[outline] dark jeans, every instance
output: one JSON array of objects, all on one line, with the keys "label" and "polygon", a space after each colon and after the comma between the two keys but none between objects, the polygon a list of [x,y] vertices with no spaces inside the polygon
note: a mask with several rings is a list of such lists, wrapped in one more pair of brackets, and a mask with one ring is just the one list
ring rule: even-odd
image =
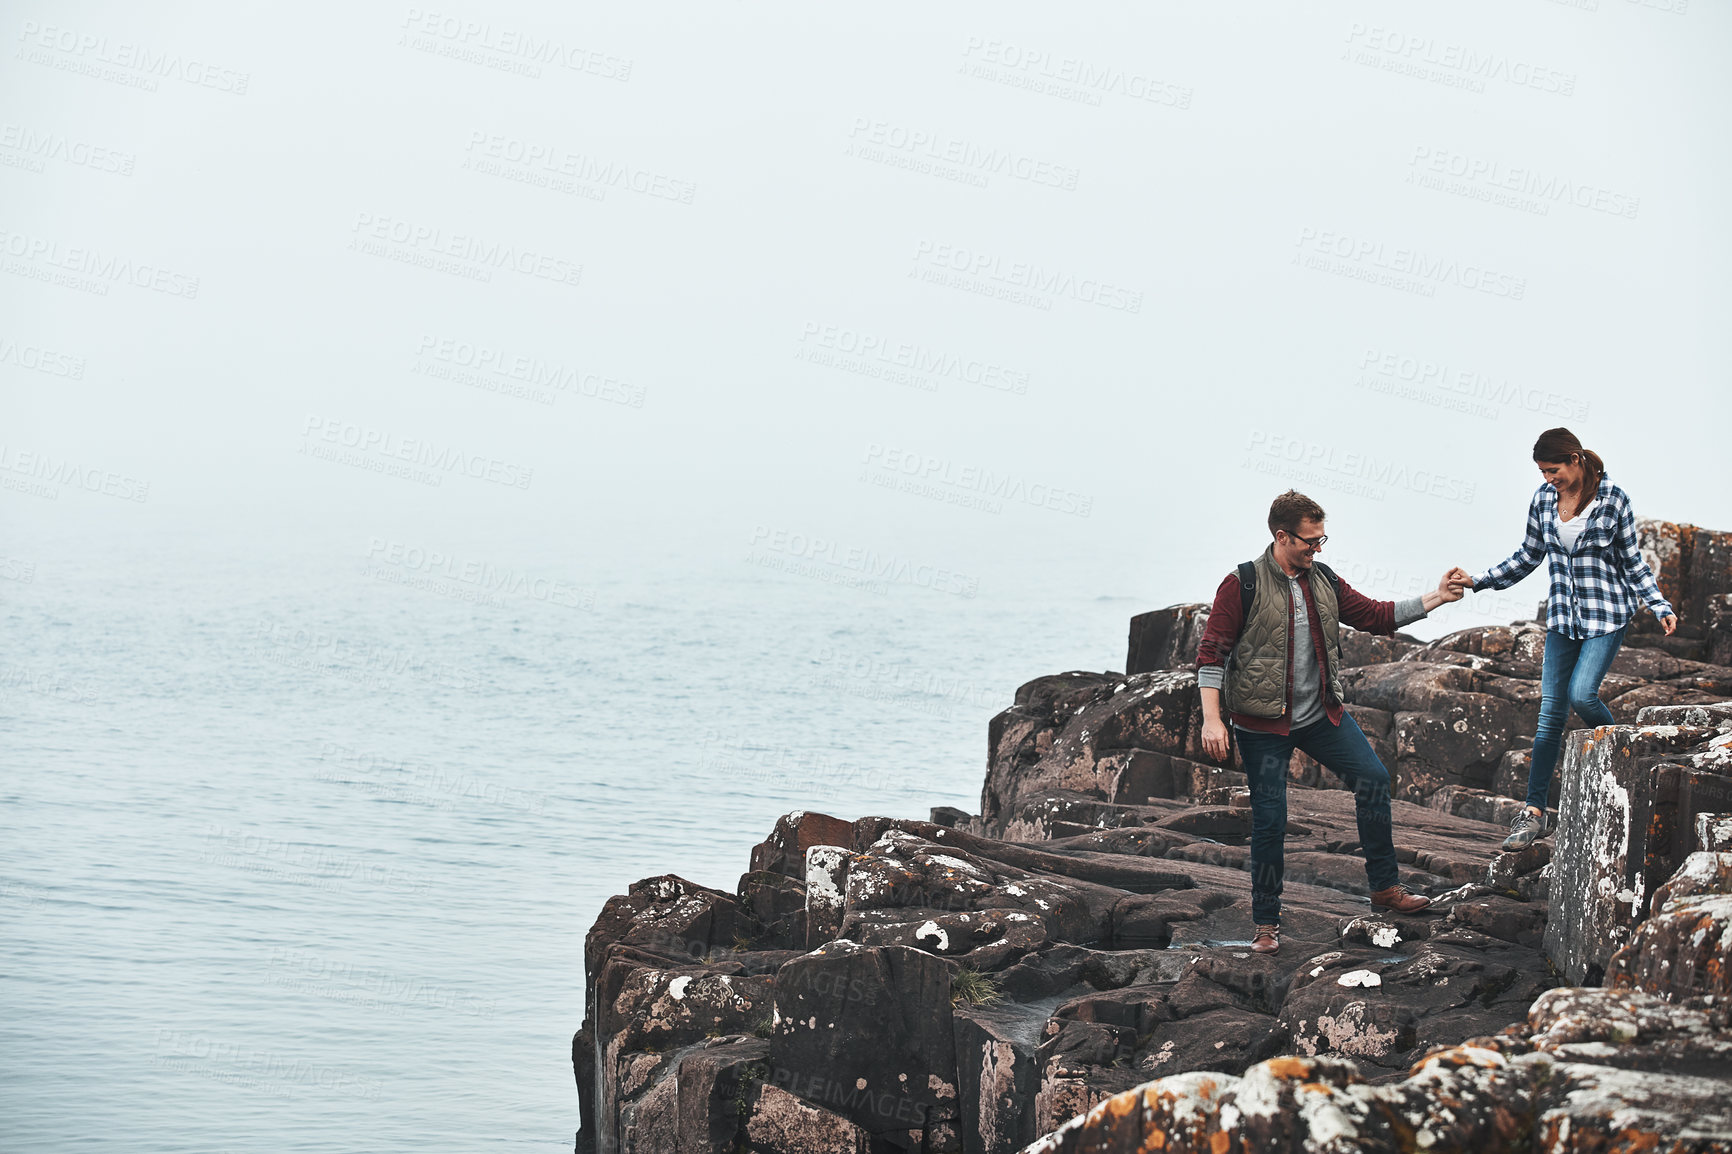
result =
[{"label": "dark jeans", "polygon": [[1544,812],[1547,807],[1549,790],[1570,708],[1591,726],[1615,724],[1613,715],[1598,696],[1599,687],[1620,648],[1625,629],[1621,627],[1608,634],[1574,641],[1553,630],[1546,633],[1542,672],[1542,697],[1529,774],[1527,804]]},{"label": "dark jeans", "polygon": [[1339,727],[1325,718],[1284,736],[1243,729],[1234,730],[1249,777],[1253,826],[1251,843],[1252,915],[1256,924],[1278,924],[1284,873],[1284,839],[1286,830],[1287,772],[1293,749],[1298,748],[1338,776],[1354,792],[1357,824],[1370,887],[1374,892],[1397,884],[1399,875],[1392,835],[1389,774],[1351,715],[1344,713]]}]

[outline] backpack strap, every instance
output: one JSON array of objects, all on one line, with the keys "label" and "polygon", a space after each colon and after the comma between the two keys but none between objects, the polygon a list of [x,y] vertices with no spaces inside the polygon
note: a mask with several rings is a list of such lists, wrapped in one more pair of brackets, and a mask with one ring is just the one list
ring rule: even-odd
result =
[{"label": "backpack strap", "polygon": [[1253,600],[1257,582],[1256,561],[1247,561],[1237,565],[1237,572],[1241,588],[1242,620],[1248,617]]},{"label": "backpack strap", "polygon": [[1320,571],[1326,579],[1339,600],[1340,592],[1340,580],[1337,574],[1327,564],[1313,560],[1313,567]]}]

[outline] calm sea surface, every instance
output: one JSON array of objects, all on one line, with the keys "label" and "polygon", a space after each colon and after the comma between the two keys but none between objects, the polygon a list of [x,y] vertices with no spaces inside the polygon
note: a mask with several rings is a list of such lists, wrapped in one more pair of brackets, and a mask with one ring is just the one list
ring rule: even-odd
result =
[{"label": "calm sea surface", "polygon": [[0,1147],[10,1151],[386,1151],[569,1150],[579,1120],[568,1047],[582,1016],[582,938],[604,901],[636,879],[668,871],[729,890],[778,815],[794,808],[921,817],[935,804],[977,809],[988,721],[1023,680],[1067,668],[1119,667],[1127,616],[1147,606],[1093,588],[962,598],[903,582],[867,591],[726,556],[600,568],[557,554],[438,561],[370,546],[299,549],[195,539],[14,539],[0,573],[6,651],[0,671],[0,1053]]}]

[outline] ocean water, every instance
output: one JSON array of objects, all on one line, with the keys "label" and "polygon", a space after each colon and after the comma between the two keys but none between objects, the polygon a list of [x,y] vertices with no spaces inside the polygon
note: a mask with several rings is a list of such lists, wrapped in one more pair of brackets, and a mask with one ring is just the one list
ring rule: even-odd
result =
[{"label": "ocean water", "polygon": [[605,900],[637,878],[670,872],[730,890],[779,814],[799,808],[923,817],[934,804],[977,809],[988,721],[1023,680],[1065,668],[1119,668],[1127,616],[1149,606],[1087,585],[964,597],[906,583],[867,589],[747,563],[744,552],[602,565],[554,550],[493,565],[439,563],[346,540],[298,545],[185,534],[38,535],[11,539],[0,582],[7,652],[0,670],[0,1047],[0,1149],[23,1151],[383,1151],[568,1150],[580,1120],[568,1049],[582,1017],[582,938]]}]

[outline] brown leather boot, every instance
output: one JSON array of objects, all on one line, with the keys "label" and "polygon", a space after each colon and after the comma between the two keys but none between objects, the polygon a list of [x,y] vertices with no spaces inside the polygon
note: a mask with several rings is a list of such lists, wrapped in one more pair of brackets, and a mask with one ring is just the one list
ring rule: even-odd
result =
[{"label": "brown leather boot", "polygon": [[1411,893],[1402,883],[1373,893],[1370,900],[1373,907],[1388,909],[1401,914],[1415,914],[1427,908],[1431,903],[1431,898]]},{"label": "brown leather boot", "polygon": [[1273,954],[1278,951],[1280,942],[1279,935],[1279,926],[1272,924],[1260,924],[1255,927],[1255,935],[1252,942],[1251,951],[1262,954]]}]

